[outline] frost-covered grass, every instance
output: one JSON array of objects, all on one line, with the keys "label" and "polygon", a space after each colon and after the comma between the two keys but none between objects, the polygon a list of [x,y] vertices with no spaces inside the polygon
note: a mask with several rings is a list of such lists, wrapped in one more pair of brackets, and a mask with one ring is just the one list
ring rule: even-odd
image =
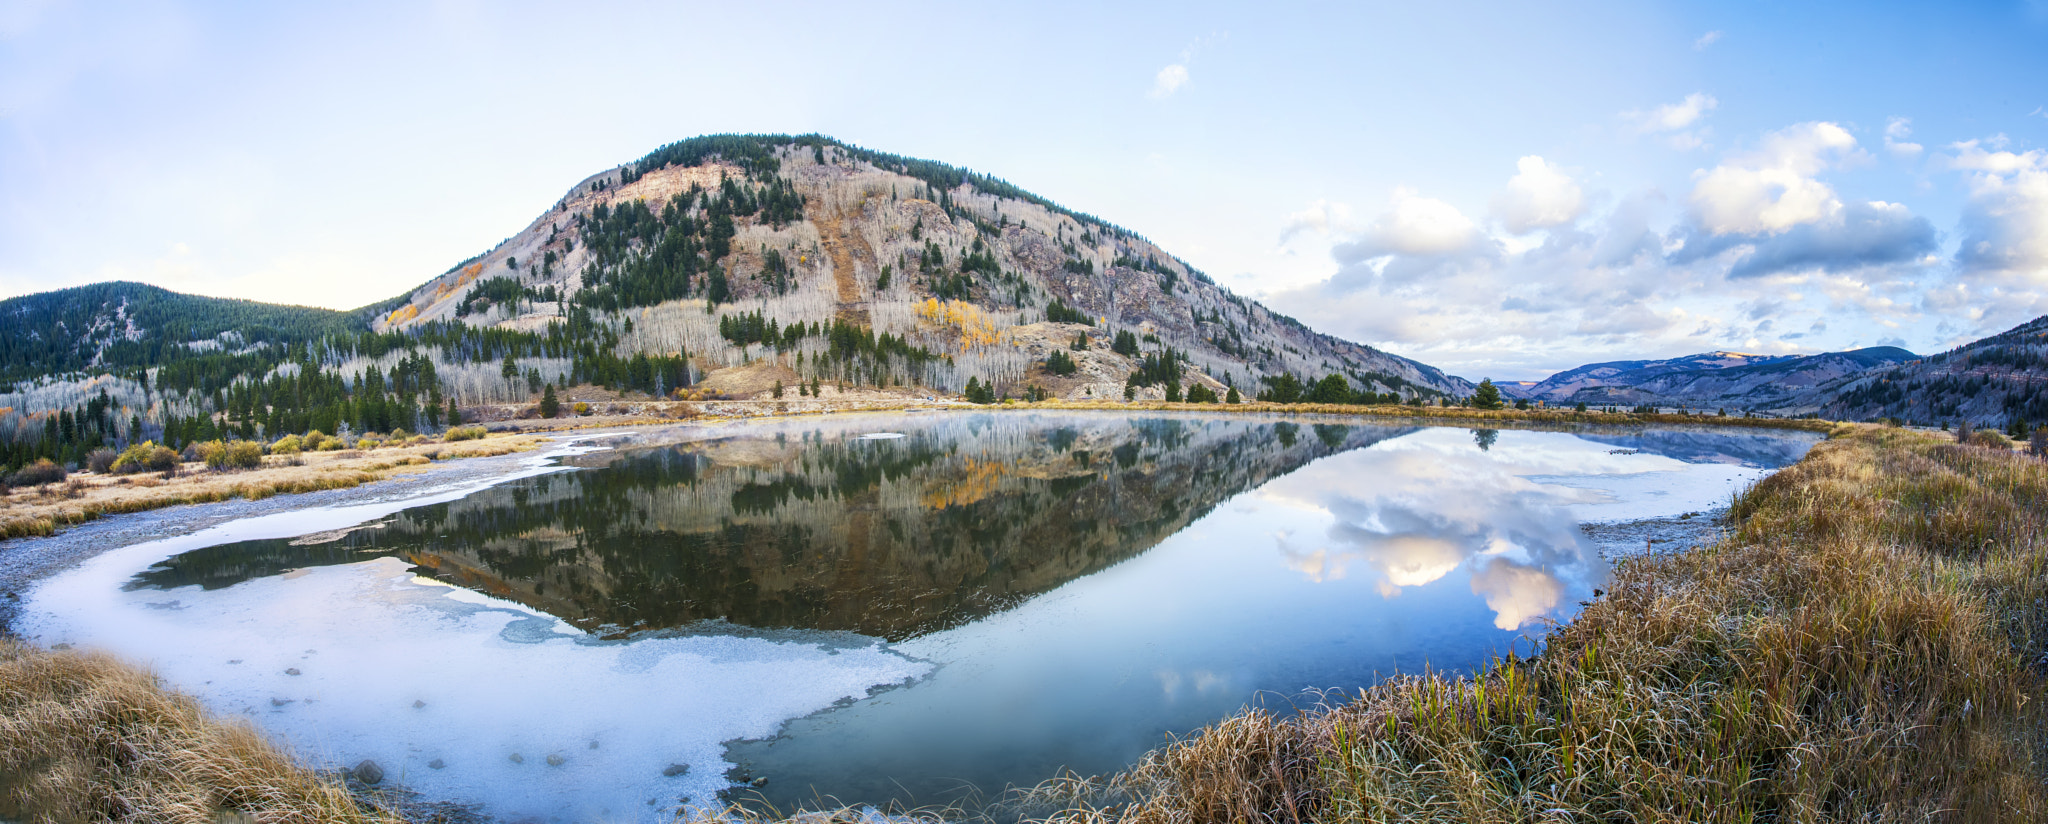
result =
[{"label": "frost-covered grass", "polygon": [[2048,673],[2048,463],[1896,429],[1844,425],[1800,463],[1765,480],[1735,502],[1735,532],[1722,543],[1690,553],[1633,560],[1617,568],[1611,593],[1554,633],[1535,657],[1501,659],[1472,679],[1408,675],[1291,719],[1248,711],[1154,752],[1128,772],[1104,779],[1050,781],[1022,799],[1034,816],[1056,822],[1307,821],[2038,821],[2048,814],[2042,677]]}]

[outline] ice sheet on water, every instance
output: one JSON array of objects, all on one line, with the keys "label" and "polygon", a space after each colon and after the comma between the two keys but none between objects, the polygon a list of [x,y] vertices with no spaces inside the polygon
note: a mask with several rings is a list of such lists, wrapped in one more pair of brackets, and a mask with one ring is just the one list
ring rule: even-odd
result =
[{"label": "ice sheet on water", "polygon": [[[388,558],[252,580],[218,590],[124,590],[134,573],[185,549],[233,540],[289,536],[365,522],[401,507],[468,493],[465,487],[433,498],[265,517],[109,553],[42,584],[28,596],[20,627],[34,640],[102,648],[151,667],[173,687],[197,694],[219,714],[251,716],[266,733],[316,762],[341,766],[374,759],[395,780],[436,798],[477,802],[506,820],[606,821],[655,819],[687,798],[704,805],[727,785],[723,741],[770,736],[785,722],[886,685],[922,677],[932,666],[873,645],[808,643],[761,637],[695,636],[602,642],[528,607],[414,576],[405,562]],[[549,470],[536,460],[521,475]]]},{"label": "ice sheet on water", "polygon": [[[398,780],[435,798],[481,802],[489,812],[511,819],[632,820],[670,809],[684,796],[706,804],[726,785],[722,741],[771,736],[783,722],[927,673],[929,666],[876,646],[852,649],[759,638],[696,636],[604,642],[513,604],[451,594],[465,591],[418,580],[401,560],[385,558],[359,564],[311,569],[293,579],[264,577],[212,592],[181,590],[179,611],[152,609],[162,591],[122,591],[105,580],[64,578],[38,591],[28,631],[44,644],[80,639],[150,665],[172,685],[198,693],[219,713],[250,715],[269,734],[318,761],[343,765],[373,759]],[[674,763],[692,765],[683,775],[662,775]]]}]

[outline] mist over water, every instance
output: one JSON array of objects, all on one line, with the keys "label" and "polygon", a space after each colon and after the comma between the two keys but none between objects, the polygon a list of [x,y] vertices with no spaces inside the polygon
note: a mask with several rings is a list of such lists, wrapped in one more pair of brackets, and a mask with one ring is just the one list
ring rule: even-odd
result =
[{"label": "mist over water", "polygon": [[937,803],[987,796],[1067,770],[1099,774],[1252,702],[1285,709],[1313,699],[1307,688],[1354,690],[1398,670],[1467,670],[1569,617],[1608,571],[1577,526],[1583,521],[1668,516],[1717,506],[1743,485],[1803,455],[1813,437],[1751,430],[1664,429],[1579,432],[1400,427],[1267,417],[1004,412],[786,422],[724,431],[716,439],[634,445],[565,459],[570,467],[310,535],[128,552],[53,580],[32,594],[23,627],[40,639],[104,647],[151,662],[170,681],[319,759],[350,764],[368,757],[432,797],[479,802],[496,815],[547,820],[653,817],[682,803],[712,803],[731,778],[770,778],[756,793],[784,809],[825,796],[856,803]]}]

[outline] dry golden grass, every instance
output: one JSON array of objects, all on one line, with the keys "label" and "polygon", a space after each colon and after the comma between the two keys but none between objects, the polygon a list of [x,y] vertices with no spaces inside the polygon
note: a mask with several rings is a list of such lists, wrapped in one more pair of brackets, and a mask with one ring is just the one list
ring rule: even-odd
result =
[{"label": "dry golden grass", "polygon": [[450,444],[439,443],[377,449],[372,451],[312,452],[297,456],[273,455],[265,458],[262,468],[243,471],[212,471],[190,463],[174,477],[165,480],[155,475],[113,476],[73,475],[74,484],[53,485],[48,489],[18,488],[0,498],[0,539],[52,534],[59,529],[112,514],[150,510],[191,503],[207,503],[239,498],[257,500],[280,494],[349,488],[380,480],[436,460],[494,456],[534,449],[543,439],[533,435],[502,435]]},{"label": "dry golden grass", "polygon": [[295,765],[289,757],[267,744],[245,723],[229,724],[209,719],[193,699],[163,691],[151,676],[101,655],[45,651],[0,638],[0,817],[39,824],[121,821],[210,824],[237,818],[279,824],[291,822],[400,822],[397,818],[361,807],[341,784]]},{"label": "dry golden grass", "polygon": [[1249,711],[1154,752],[1128,772],[1105,779],[1049,781],[1018,801],[1033,817],[1058,822],[1547,821],[1713,822],[2038,821],[2048,817],[2048,784],[2044,784],[2043,676],[2048,674],[2048,463],[1896,429],[1844,425],[1804,461],[1769,478],[1737,501],[1735,533],[1714,548],[1620,564],[1609,595],[1557,630],[1535,657],[1501,659],[1473,678],[1410,676],[1388,681],[1354,698],[1288,719]]}]

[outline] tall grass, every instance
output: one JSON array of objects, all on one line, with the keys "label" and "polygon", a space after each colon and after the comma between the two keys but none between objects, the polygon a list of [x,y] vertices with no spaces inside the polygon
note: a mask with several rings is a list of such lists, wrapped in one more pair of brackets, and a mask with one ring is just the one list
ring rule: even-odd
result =
[{"label": "tall grass", "polygon": [[339,782],[313,774],[267,743],[246,723],[229,724],[209,719],[194,700],[162,690],[149,675],[101,655],[39,650],[9,639],[0,639],[0,817],[43,824],[124,821],[206,824],[235,819],[285,823],[302,822],[399,822],[395,817],[364,809]]},{"label": "tall grass", "polygon": [[1801,462],[1758,484],[1734,504],[1734,533],[1720,544],[1685,554],[1638,559],[1617,566],[1612,592],[1554,633],[1534,657],[1501,659],[1469,679],[1408,675],[1289,719],[1251,710],[1156,751],[1126,773],[1104,779],[1048,782],[1019,801],[1037,819],[1060,822],[1545,821],[2038,821],[2048,817],[2048,784],[2044,784],[2043,676],[2048,674],[2048,464],[1896,429],[1845,425]]}]

